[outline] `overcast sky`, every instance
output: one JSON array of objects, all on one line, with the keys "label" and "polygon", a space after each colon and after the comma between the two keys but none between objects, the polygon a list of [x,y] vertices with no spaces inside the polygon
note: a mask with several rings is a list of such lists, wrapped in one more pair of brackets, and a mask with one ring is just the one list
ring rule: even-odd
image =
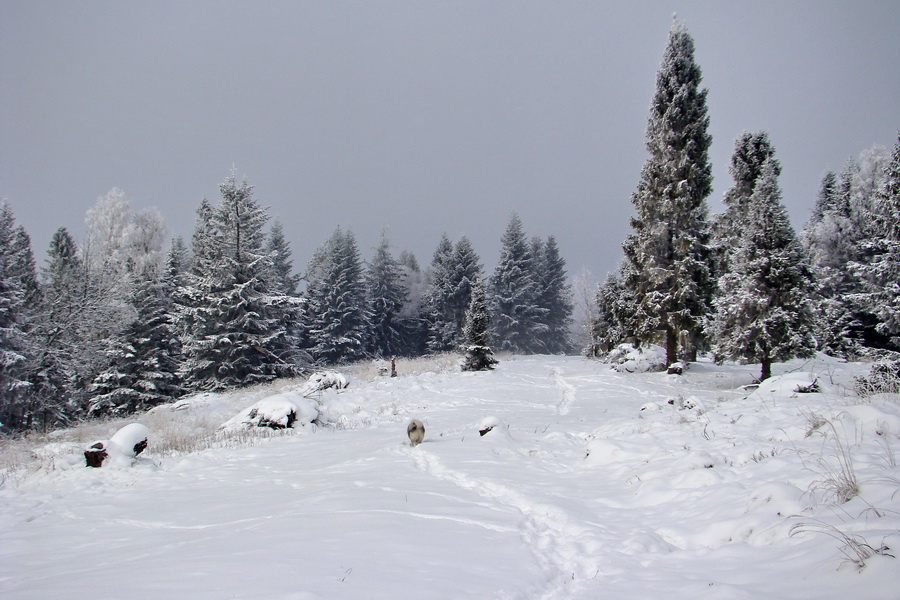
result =
[{"label": "overcast sky", "polygon": [[443,231],[453,239],[468,234],[489,270],[493,270],[509,215],[517,210],[529,235],[555,235],[572,275],[587,267],[599,280],[618,263],[632,210],[630,199],[646,157],[645,130],[649,104],[674,11],[692,34],[708,95],[715,190],[709,201],[712,212],[722,212],[721,196],[731,183],[727,168],[735,138],[743,131],[767,130],[783,166],[781,185],[795,228],[804,225],[823,175],[874,144],[893,146],[900,123],[900,2],[756,1],[752,2],[394,1],[360,2],[52,1],[2,0],[0,4],[0,193],[33,238],[36,257],[43,264],[51,233],[62,225],[83,240],[85,212],[112,187],[122,188],[135,209],[159,207],[171,231],[189,239],[201,198],[219,201],[218,187],[233,167],[255,187],[255,196],[284,224],[298,271],[338,225],[353,230],[367,259],[385,226],[396,253],[407,248],[427,265]]}]

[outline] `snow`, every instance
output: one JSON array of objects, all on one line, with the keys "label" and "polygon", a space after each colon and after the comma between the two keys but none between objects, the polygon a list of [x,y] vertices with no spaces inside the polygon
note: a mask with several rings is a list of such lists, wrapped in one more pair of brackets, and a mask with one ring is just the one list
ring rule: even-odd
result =
[{"label": "snow", "polygon": [[[87,469],[81,461],[60,458],[73,447],[60,434],[33,453],[56,458],[29,464],[27,471],[6,469],[0,493],[0,597],[21,600],[44,598],[341,599],[453,598],[554,599],[632,598],[713,599],[887,599],[900,597],[900,512],[897,396],[857,399],[848,384],[865,367],[822,360],[776,365],[776,378],[753,391],[742,390],[759,367],[698,363],[683,375],[616,372],[607,364],[574,357],[505,357],[492,372],[436,372],[355,382],[351,389],[323,391],[315,401],[318,427],[283,431],[247,444],[211,446],[197,451],[161,451],[164,423],[214,421],[216,427],[243,408],[273,397],[296,401],[304,384],[193,397],[135,419],[150,426],[150,446],[126,469]],[[847,456],[860,493],[837,505],[831,487]],[[428,434],[421,445],[410,447],[405,429],[412,417],[424,421]],[[820,393],[795,393],[797,380],[820,382]],[[859,566],[848,559],[867,547],[872,550]],[[677,398],[696,400],[693,409],[668,401]]]},{"label": "snow", "polygon": [[268,396],[256,402],[222,425],[221,431],[233,431],[252,427],[293,428],[303,427],[313,422],[319,415],[318,410],[314,402],[304,397],[303,393],[286,392]]}]

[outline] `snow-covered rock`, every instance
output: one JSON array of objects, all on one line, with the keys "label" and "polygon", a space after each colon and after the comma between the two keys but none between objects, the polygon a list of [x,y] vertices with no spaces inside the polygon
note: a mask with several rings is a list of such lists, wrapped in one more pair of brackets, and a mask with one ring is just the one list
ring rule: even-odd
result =
[{"label": "snow-covered rock", "polygon": [[650,345],[637,348],[631,344],[621,344],[610,352],[606,359],[613,369],[620,372],[637,373],[665,371],[667,367],[665,350],[657,345]]},{"label": "snow-covered rock", "polygon": [[226,431],[232,431],[257,427],[266,427],[274,429],[294,428],[307,425],[316,419],[319,413],[315,403],[299,393],[283,393],[261,399],[222,425],[219,430]]}]

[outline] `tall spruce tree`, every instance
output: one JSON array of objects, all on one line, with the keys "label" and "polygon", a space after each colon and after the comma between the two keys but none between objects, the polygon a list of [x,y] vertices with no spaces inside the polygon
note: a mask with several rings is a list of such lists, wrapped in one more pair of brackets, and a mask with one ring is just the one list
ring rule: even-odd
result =
[{"label": "tall spruce tree", "polygon": [[443,234],[433,255],[428,274],[428,283],[426,295],[428,330],[427,348],[431,352],[440,352],[454,350],[456,343],[456,323],[452,298],[455,289],[452,284],[453,260],[454,247],[447,235]]},{"label": "tall spruce tree", "polygon": [[74,397],[75,388],[87,378],[82,345],[90,347],[85,341],[87,311],[84,298],[86,276],[76,243],[66,228],[59,228],[53,235],[49,244],[47,260],[42,272],[41,301],[38,305],[29,335],[35,347],[34,363],[30,369],[29,409],[26,419],[28,428],[66,422],[80,415],[80,407]]},{"label": "tall spruce tree", "polygon": [[466,320],[464,328],[464,343],[463,347],[465,355],[462,365],[462,370],[469,371],[491,370],[497,363],[489,344],[490,340],[490,317],[485,288],[483,279],[479,277],[472,282],[469,307],[466,312]]},{"label": "tall spruce tree", "polygon": [[19,268],[22,261],[18,247],[17,230],[11,207],[4,201],[0,201],[0,423],[12,429],[23,429],[25,412],[24,399],[30,386],[27,380],[27,368],[30,351],[26,338],[26,328],[25,279]]},{"label": "tall spruce tree", "polygon": [[267,381],[297,372],[280,315],[274,312],[272,306],[280,295],[270,287],[271,259],[264,247],[265,237],[263,229],[268,218],[267,211],[258,204],[247,181],[237,184],[233,173],[220,187],[222,202],[214,209],[205,202],[201,205],[194,235],[194,261],[191,272],[192,288],[188,305],[190,330],[185,348],[184,371],[193,389],[220,389]]},{"label": "tall spruce tree", "polygon": [[408,292],[403,283],[399,264],[392,256],[386,232],[383,232],[380,242],[368,267],[365,278],[368,297],[371,328],[370,343],[371,353],[379,357],[388,358],[409,353],[404,327],[400,313],[405,303]]},{"label": "tall spruce tree", "polygon": [[561,256],[554,236],[550,236],[541,247],[541,258],[537,274],[539,283],[539,305],[546,310],[544,321],[546,328],[541,340],[544,351],[551,354],[564,354],[572,350],[571,329],[573,321],[572,314],[574,308],[571,289],[567,279],[566,264],[565,259]]},{"label": "tall spruce tree", "polygon": [[884,337],[884,347],[900,352],[900,133],[893,149],[890,160],[885,166],[881,185],[875,194],[871,215],[871,236],[864,241],[860,260],[851,266],[861,283],[856,302],[865,313],[873,315],[877,318],[876,333]]},{"label": "tall spruce tree", "polygon": [[694,43],[683,24],[675,24],[670,31],[668,44],[658,74],[648,122],[646,146],[650,155],[642,170],[640,184],[631,199],[638,215],[631,220],[633,231],[623,244],[626,257],[631,263],[634,276],[623,282],[634,294],[639,304],[631,328],[636,336],[644,341],[664,339],[668,362],[677,361],[679,345],[690,355],[695,353],[701,342],[701,324],[709,308],[713,289],[706,199],[711,192],[712,178],[708,152],[711,142],[706,100],[707,91],[700,88],[701,72],[694,59]]},{"label": "tall spruce tree", "polygon": [[476,281],[482,278],[483,271],[479,257],[467,236],[462,236],[456,243],[450,261],[448,311],[452,316],[455,327],[453,334],[453,342],[457,347],[464,342],[465,336],[464,332],[466,317],[471,301],[472,288]]},{"label": "tall spruce tree", "polygon": [[717,359],[738,359],[761,362],[760,381],[771,377],[772,362],[811,356],[815,349],[812,305],[810,298],[813,277],[805,255],[781,201],[777,165],[771,157],[764,164],[747,207],[747,216],[740,246],[732,258],[731,270],[721,278],[716,304],[714,353]]},{"label": "tall spruce tree", "polygon": [[749,202],[761,175],[763,166],[767,160],[771,160],[777,175],[781,172],[780,164],[774,157],[775,151],[766,132],[744,132],[736,141],[729,168],[735,184],[725,193],[723,200],[727,210],[717,217],[714,226],[715,237],[714,242],[718,259],[716,273],[720,276],[729,270],[730,256],[738,248],[743,230]]},{"label": "tall spruce tree", "polygon": [[493,322],[493,337],[500,350],[524,353],[540,351],[540,340],[547,330],[544,318],[546,311],[538,304],[540,291],[533,248],[525,236],[521,219],[517,214],[513,214],[501,239],[501,251],[498,264],[490,281],[490,310]]},{"label": "tall spruce tree", "polygon": [[361,359],[366,356],[367,333],[370,327],[362,265],[354,234],[338,229],[315,253],[309,264],[306,276],[307,286],[306,297],[307,301],[303,325],[306,346],[315,361],[326,364],[339,364]]}]

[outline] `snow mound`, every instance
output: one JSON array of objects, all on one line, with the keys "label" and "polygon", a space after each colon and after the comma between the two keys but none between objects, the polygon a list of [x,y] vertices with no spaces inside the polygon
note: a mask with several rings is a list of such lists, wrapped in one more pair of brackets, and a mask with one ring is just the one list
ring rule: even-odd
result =
[{"label": "snow mound", "polygon": [[499,429],[502,425],[501,419],[493,416],[489,416],[484,418],[479,424],[478,429],[481,436],[484,436],[491,432],[495,429]]},{"label": "snow mound", "polygon": [[853,405],[845,408],[834,418],[841,423],[843,432],[853,432],[861,437],[871,438],[877,436],[900,438],[900,406],[895,402],[885,401],[876,405]]},{"label": "snow mound", "polygon": [[619,372],[636,373],[665,371],[667,367],[665,350],[659,346],[653,345],[637,348],[631,344],[621,344],[610,352],[606,359],[613,369]]},{"label": "snow mound", "polygon": [[797,487],[788,483],[780,482],[770,482],[756,488],[751,494],[747,504],[748,511],[761,510],[780,516],[786,517],[800,514],[806,510],[807,506],[802,500],[804,492]]},{"label": "snow mound", "polygon": [[769,378],[762,382],[756,390],[756,392],[767,397],[771,396],[784,397],[795,397],[799,394],[804,393],[816,393],[826,391],[822,383],[815,374],[807,372],[799,372],[795,373],[787,373],[783,375]]},{"label": "snow mound", "polygon": [[312,374],[308,379],[301,390],[301,395],[306,396],[329,389],[343,389],[349,387],[349,381],[344,375],[335,371],[321,371]]},{"label": "snow mound", "polygon": [[294,428],[312,423],[318,416],[318,410],[314,402],[309,400],[299,393],[283,393],[261,399],[222,425],[220,431],[235,431],[257,427],[268,427],[274,429]]}]

